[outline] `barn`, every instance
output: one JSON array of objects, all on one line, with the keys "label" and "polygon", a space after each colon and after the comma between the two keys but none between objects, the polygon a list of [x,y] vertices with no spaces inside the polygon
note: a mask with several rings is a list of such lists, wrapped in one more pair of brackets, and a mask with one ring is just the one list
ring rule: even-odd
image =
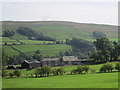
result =
[{"label": "barn", "polygon": [[25,60],[21,63],[21,67],[25,69],[26,68],[30,68],[31,69],[35,68],[40,67],[42,66],[40,62],[35,60],[30,62],[29,62],[26,60]]}]

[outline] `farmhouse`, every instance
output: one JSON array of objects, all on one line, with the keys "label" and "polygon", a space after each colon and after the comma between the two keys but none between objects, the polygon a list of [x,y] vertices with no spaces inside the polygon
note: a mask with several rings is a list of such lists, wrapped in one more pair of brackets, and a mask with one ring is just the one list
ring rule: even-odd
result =
[{"label": "farmhouse", "polygon": [[30,69],[40,67],[42,66],[40,62],[35,60],[35,61],[28,62],[27,60],[24,60],[21,65],[22,68],[32,68]]},{"label": "farmhouse", "polygon": [[54,66],[60,66],[61,63],[59,58],[44,58],[41,62],[43,67],[45,65]]},{"label": "farmhouse", "polygon": [[82,65],[81,61],[76,57],[74,56],[63,56],[63,61],[64,65]]}]

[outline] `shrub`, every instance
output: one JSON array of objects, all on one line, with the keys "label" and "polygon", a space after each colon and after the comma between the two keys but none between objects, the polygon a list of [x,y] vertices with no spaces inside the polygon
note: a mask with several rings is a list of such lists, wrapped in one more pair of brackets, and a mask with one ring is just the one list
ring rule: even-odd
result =
[{"label": "shrub", "polygon": [[43,66],[41,69],[41,73],[46,76],[47,75],[48,77],[51,72],[51,67],[47,65]]},{"label": "shrub", "polygon": [[89,66],[77,66],[77,69],[73,69],[71,72],[71,74],[80,74],[84,72],[86,72],[86,73],[90,70]]},{"label": "shrub", "polygon": [[16,70],[13,72],[15,76],[20,77],[21,76],[21,72],[17,70]]},{"label": "shrub", "polygon": [[112,72],[112,71],[114,68],[112,64],[108,63],[107,63],[103,65],[102,65],[100,69],[100,72],[108,72],[106,71],[111,72]]},{"label": "shrub", "polygon": [[49,76],[49,75],[51,72],[51,67],[46,65],[46,66],[41,67],[36,69],[34,73],[36,76],[36,77],[43,76]]},{"label": "shrub", "polygon": [[14,76],[14,73],[10,72],[9,75],[11,78]]},{"label": "shrub", "polygon": [[77,70],[78,74],[83,73],[84,69],[83,66],[78,66],[76,72]]},{"label": "shrub", "polygon": [[95,73],[97,71],[95,69],[91,69],[91,73]]},{"label": "shrub", "polygon": [[89,66],[84,66],[83,68],[83,72],[84,70],[87,74],[90,68],[89,67]]},{"label": "shrub", "polygon": [[120,62],[115,64],[115,69],[119,71],[120,73]]},{"label": "shrub", "polygon": [[108,63],[106,63],[106,68],[108,72],[112,72],[112,71],[114,68],[112,64]]},{"label": "shrub", "polygon": [[78,73],[77,69],[73,69],[72,71],[71,69],[71,74],[77,74]]},{"label": "shrub", "polygon": [[99,71],[102,72],[106,72],[106,66],[105,65],[101,66],[101,67]]},{"label": "shrub", "polygon": [[60,68],[56,68],[52,70],[53,75],[63,75],[65,72],[63,68],[62,67]]},{"label": "shrub", "polygon": [[35,68],[35,73],[33,74],[37,75],[35,77],[43,76],[41,75],[43,74],[42,71],[41,67],[36,69]]}]

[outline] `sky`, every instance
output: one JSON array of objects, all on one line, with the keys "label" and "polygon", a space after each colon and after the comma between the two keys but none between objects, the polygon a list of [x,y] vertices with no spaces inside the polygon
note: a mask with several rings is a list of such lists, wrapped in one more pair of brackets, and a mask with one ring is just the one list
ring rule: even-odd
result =
[{"label": "sky", "polygon": [[69,21],[81,23],[89,23],[104,24],[117,25],[118,23],[118,0],[82,0],[48,0],[50,1],[46,0],[29,0],[29,3],[28,0],[18,0],[17,2],[14,0],[2,0],[2,17],[1,19],[5,21],[7,20],[20,21]]}]

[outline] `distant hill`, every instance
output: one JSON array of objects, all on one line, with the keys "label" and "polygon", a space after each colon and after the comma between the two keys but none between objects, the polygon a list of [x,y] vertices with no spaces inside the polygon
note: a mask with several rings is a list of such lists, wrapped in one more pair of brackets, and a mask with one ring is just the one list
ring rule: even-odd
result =
[{"label": "distant hill", "polygon": [[[92,37],[91,36],[94,31],[99,31],[105,33],[109,38],[114,39],[118,37],[118,27],[116,26],[111,25],[95,24],[78,23],[73,22],[61,21],[33,21],[29,22],[25,21],[4,21],[2,22],[2,26],[3,30],[1,31],[8,30],[15,30],[19,27],[23,26],[32,28],[35,31],[39,33],[41,33],[41,31],[44,35],[49,36],[55,38],[59,40],[63,40],[67,38],[70,39],[73,37],[76,37],[84,39],[92,39]],[[27,37],[19,34],[17,33],[11,38],[16,39],[27,39]]]}]

